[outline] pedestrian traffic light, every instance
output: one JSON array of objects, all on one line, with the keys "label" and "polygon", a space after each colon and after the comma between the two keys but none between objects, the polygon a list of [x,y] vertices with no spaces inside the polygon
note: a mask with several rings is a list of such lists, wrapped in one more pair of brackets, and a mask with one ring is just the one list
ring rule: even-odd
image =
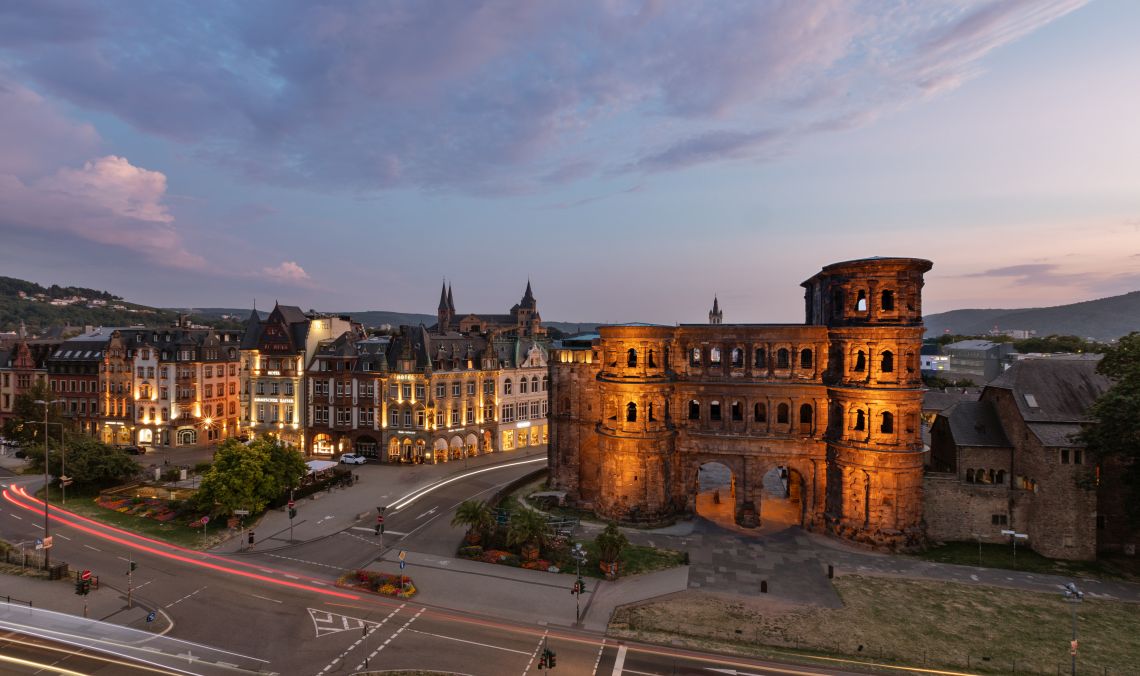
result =
[{"label": "pedestrian traffic light", "polygon": [[249,545],[253,545],[255,541],[255,533],[251,530],[248,534],[248,543]]},{"label": "pedestrian traffic light", "polygon": [[547,668],[546,657],[545,651],[540,658],[538,665],[538,669],[543,669]]},{"label": "pedestrian traffic light", "polygon": [[137,567],[137,562],[131,561],[129,563],[129,568],[132,573]]},{"label": "pedestrian traffic light", "polygon": [[77,576],[75,583],[75,594],[80,595],[85,594],[85,586],[83,580]]},{"label": "pedestrian traffic light", "polygon": [[290,520],[294,519],[295,518],[297,514],[297,510],[296,509],[291,507],[288,511],[288,515]]}]

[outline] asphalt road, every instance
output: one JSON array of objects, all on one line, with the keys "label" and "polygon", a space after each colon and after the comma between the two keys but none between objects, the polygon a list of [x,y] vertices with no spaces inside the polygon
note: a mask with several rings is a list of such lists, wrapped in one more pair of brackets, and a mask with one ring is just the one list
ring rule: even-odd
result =
[{"label": "asphalt road", "polygon": [[[143,619],[151,609],[169,618],[168,636],[228,651],[224,662],[284,674],[350,674],[363,668],[367,658],[369,668],[434,668],[475,675],[538,674],[538,654],[544,644],[557,653],[556,674],[767,674],[838,674],[847,672],[789,667],[634,644],[616,645],[597,634],[503,621],[410,602],[405,603],[336,588],[333,583],[340,573],[378,559],[383,550],[374,530],[374,511],[345,528],[309,543],[230,556],[185,550],[130,534],[65,513],[53,516],[54,558],[100,574],[101,588],[93,593],[117,623],[146,628]],[[348,492],[369,487],[389,493],[384,548],[412,547],[421,552],[453,553],[458,533],[448,525],[454,506],[466,499],[484,496],[536,466],[529,464],[483,472],[449,482],[409,502],[378,480],[379,472],[397,468],[362,467],[362,482]],[[0,535],[13,542],[42,536],[42,506],[10,488],[0,503]],[[135,608],[125,609],[127,556],[139,564],[132,578]],[[131,673],[85,663],[80,673]],[[362,513],[381,497],[361,489]],[[47,659],[46,648],[19,647],[36,659]],[[195,663],[191,673],[209,673],[215,663]],[[73,614],[83,612],[78,596]]]}]

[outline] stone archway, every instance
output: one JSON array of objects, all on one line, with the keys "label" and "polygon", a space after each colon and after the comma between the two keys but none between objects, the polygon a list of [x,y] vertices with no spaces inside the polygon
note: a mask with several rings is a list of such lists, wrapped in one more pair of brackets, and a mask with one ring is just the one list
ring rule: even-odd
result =
[{"label": "stone archway", "polygon": [[458,459],[462,459],[464,448],[462,438],[457,435],[451,438],[448,451],[448,459],[454,460]]},{"label": "stone archway", "polygon": [[784,528],[803,525],[805,518],[805,481],[803,475],[793,467],[782,465],[774,465],[762,475],[761,484],[759,512],[761,523],[765,529],[780,530]]},{"label": "stone archway", "polygon": [[696,468],[694,483],[693,510],[697,515],[721,526],[731,527],[737,520],[737,505],[741,497],[737,475],[729,465],[719,461],[713,460],[701,463]]},{"label": "stone archway", "polygon": [[448,443],[446,439],[442,438],[437,438],[433,443],[432,457],[431,462],[446,462],[448,451]]},{"label": "stone archway", "polygon": [[478,439],[475,434],[469,433],[466,437],[465,441],[466,443],[465,452],[467,456],[474,456],[478,455]]}]

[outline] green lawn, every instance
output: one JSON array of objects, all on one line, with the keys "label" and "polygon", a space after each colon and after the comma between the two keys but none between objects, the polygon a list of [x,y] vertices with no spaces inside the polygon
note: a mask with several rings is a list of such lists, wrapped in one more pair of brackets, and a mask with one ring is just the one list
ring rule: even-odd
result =
[{"label": "green lawn", "polygon": [[[164,523],[148,518],[121,513],[98,506],[94,501],[100,493],[97,489],[86,488],[75,490],[69,488],[65,508],[80,515],[126,530],[188,548],[205,549],[225,539],[228,535],[224,523],[208,524],[204,538],[201,528],[191,528],[177,519]],[[59,500],[58,489],[52,489],[52,504],[57,505]]]},{"label": "green lawn", "polygon": [[1025,547],[1018,547],[1015,557],[1012,545],[992,544],[982,544],[980,550],[977,542],[950,542],[930,549],[914,556],[928,561],[973,566],[987,567],[1066,576],[1079,575],[1092,577],[1129,580],[1140,580],[1140,562],[1134,557],[1103,557],[1096,561],[1067,561],[1047,558]]}]

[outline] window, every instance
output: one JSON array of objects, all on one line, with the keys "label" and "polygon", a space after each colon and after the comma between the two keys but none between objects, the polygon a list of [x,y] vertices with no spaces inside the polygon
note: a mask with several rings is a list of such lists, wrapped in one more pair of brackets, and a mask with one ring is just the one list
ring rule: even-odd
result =
[{"label": "window", "polygon": [[864,431],[866,423],[865,420],[865,414],[863,410],[856,411],[855,423],[853,429],[857,431]]},{"label": "window", "polygon": [[895,311],[895,298],[893,290],[883,290],[881,296],[881,309],[885,311]]},{"label": "window", "polygon": [[734,401],[731,405],[730,410],[731,419],[734,421],[743,421],[743,407],[742,403],[738,401]]},{"label": "window", "polygon": [[781,348],[777,351],[776,360],[776,368],[787,369],[790,365],[790,352],[785,348]]},{"label": "window", "polygon": [[531,392],[535,392],[535,393],[539,392],[539,385],[537,376],[532,376],[531,381]]},{"label": "window", "polygon": [[710,420],[716,421],[720,421],[722,419],[721,412],[721,407],[719,401],[713,400],[710,404],[709,410]]},{"label": "window", "polygon": [[1069,449],[1061,449],[1060,454],[1060,460],[1062,464],[1070,464],[1070,453]]},{"label": "window", "polygon": [[883,412],[881,417],[882,419],[880,429],[881,432],[885,434],[889,434],[893,433],[893,414],[889,412]]},{"label": "window", "polygon": [[474,396],[476,393],[476,385],[474,381],[466,383],[466,392],[468,396]]},{"label": "window", "polygon": [[401,389],[402,399],[407,400],[411,399],[412,387],[410,383],[403,383]]},{"label": "window", "polygon": [[637,405],[633,402],[629,402],[626,407],[626,422],[637,422]]},{"label": "window", "polygon": [[630,348],[627,353],[627,366],[632,368],[637,366],[637,352],[635,348]]},{"label": "window", "polygon": [[743,367],[744,355],[742,348],[734,348],[730,354],[731,366],[734,368],[739,368]]},{"label": "window", "polygon": [[412,427],[412,413],[410,409],[405,409],[403,412],[403,425],[406,429]]},{"label": "window", "polygon": [[548,376],[544,375],[541,382],[541,391],[544,392],[548,391]]},{"label": "window", "polygon": [[438,383],[435,388],[436,392],[436,398],[443,398],[445,395],[445,385],[442,383]]},{"label": "window", "polygon": [[655,352],[652,349],[648,351],[647,361],[647,365],[651,368],[656,368]]},{"label": "window", "polygon": [[399,427],[399,412],[395,409],[390,409],[390,426],[394,428]]},{"label": "window", "polygon": [[425,397],[425,389],[424,384],[418,383],[415,386],[415,396],[416,400],[422,401]]},{"label": "window", "polygon": [[460,413],[458,409],[453,409],[451,412],[451,425],[459,425],[459,417]]},{"label": "window", "polygon": [[700,366],[701,362],[701,348],[697,347],[693,347],[690,352],[690,366]]},{"label": "window", "polygon": [[503,394],[508,395],[512,394],[512,380],[509,378],[504,381],[503,386]]},{"label": "window", "polygon": [[494,389],[494,384],[493,380],[488,379],[483,382],[483,394],[489,396],[493,395]]},{"label": "window", "polygon": [[1008,515],[1004,514],[992,514],[991,521],[992,525],[999,525],[1001,526],[1008,525]]},{"label": "window", "polygon": [[966,469],[965,479],[967,483],[975,483],[975,475],[973,469]]},{"label": "window", "polygon": [[461,390],[462,384],[459,382],[452,383],[451,392],[452,397],[456,397],[457,398],[461,396]]},{"label": "window", "polygon": [[514,421],[514,404],[504,404],[502,407],[501,421],[506,422],[510,422]]},{"label": "window", "polygon": [[763,403],[756,403],[754,406],[754,422],[766,422],[767,420],[766,405]]},{"label": "window", "polygon": [[145,368],[141,366],[140,365],[137,369],[137,377],[141,379],[145,377]]},{"label": "window", "polygon": [[444,412],[441,410],[436,412],[435,419],[435,424],[437,428],[444,427]]},{"label": "window", "polygon": [[1083,464],[1082,461],[1083,460],[1082,456],[1083,454],[1081,449],[1074,449],[1073,454],[1073,459],[1074,457],[1073,464]]},{"label": "window", "polygon": [[813,407],[809,404],[804,404],[800,406],[799,421],[801,425],[811,425],[813,418]]},{"label": "window", "polygon": [[857,294],[856,307],[856,311],[863,312],[867,311],[868,306],[867,301],[866,294],[865,290],[859,290]]},{"label": "window", "polygon": [[777,408],[777,424],[789,424],[789,406],[785,403],[780,403]]},{"label": "window", "polygon": [[864,350],[859,350],[857,353],[855,363],[853,370],[856,372],[864,372],[866,368],[866,356]]},{"label": "window", "polygon": [[688,419],[693,420],[700,420],[700,403],[696,400],[692,400],[689,402],[688,413]]},{"label": "window", "polygon": [[805,348],[800,351],[800,367],[803,369],[812,369],[813,355],[811,348]]},{"label": "window", "polygon": [[1005,470],[997,470],[994,480],[994,483],[1001,485],[1005,484]]},{"label": "window", "polygon": [[524,394],[528,392],[528,382],[526,378],[522,377],[519,382],[519,389],[518,387],[519,394]]},{"label": "window", "polygon": [[756,347],[754,354],[755,354],[754,363],[755,367],[761,369],[766,369],[767,363],[766,350],[761,347]]},{"label": "window", "polygon": [[721,364],[721,351],[719,347],[712,347],[710,350],[709,357],[710,364],[715,366]]},{"label": "window", "polygon": [[389,398],[399,398],[399,387],[398,383],[392,382],[389,386]]},{"label": "window", "polygon": [[881,356],[881,371],[884,373],[888,373],[893,372],[894,364],[894,360],[893,353],[889,350],[883,352]]},{"label": "window", "polygon": [[466,424],[474,424],[474,409],[469,406],[466,410]]},{"label": "window", "polygon": [[422,428],[425,426],[426,414],[425,410],[421,409],[416,411],[416,428]]}]

